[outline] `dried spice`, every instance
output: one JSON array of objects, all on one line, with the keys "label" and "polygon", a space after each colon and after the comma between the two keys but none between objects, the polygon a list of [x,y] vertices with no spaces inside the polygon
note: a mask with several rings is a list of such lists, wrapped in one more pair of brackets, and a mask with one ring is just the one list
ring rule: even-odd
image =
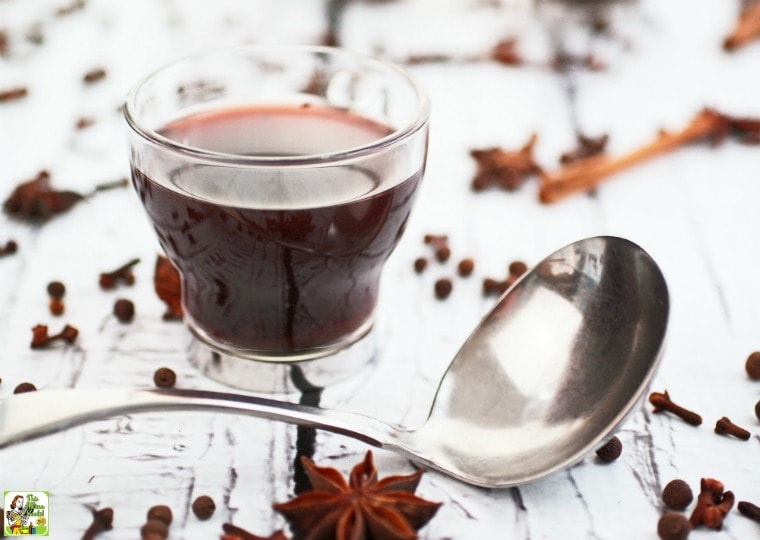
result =
[{"label": "dried spice", "polygon": [[48,284],[46,289],[49,296],[49,309],[50,313],[56,316],[62,315],[65,310],[65,306],[63,300],[66,290],[65,285],[59,281],[53,281]]},{"label": "dried spice", "polygon": [[166,388],[174,387],[176,383],[176,373],[172,369],[165,367],[161,367],[154,372],[154,378],[153,376],[154,383],[157,387]]},{"label": "dried spice", "polygon": [[419,274],[423,272],[427,266],[428,262],[424,257],[418,257],[414,262],[414,268],[415,272]]},{"label": "dried spice", "polygon": [[23,393],[36,391],[37,389],[35,385],[29,382],[22,382],[14,388],[13,394],[19,394]]},{"label": "dried spice", "polygon": [[663,490],[662,495],[663,501],[667,507],[673,510],[685,510],[694,498],[693,493],[689,485],[684,480],[678,479],[674,479],[667,484]]},{"label": "dried spice", "polygon": [[8,240],[4,246],[0,247],[0,257],[16,253],[18,249],[18,245],[16,241],[12,240]]},{"label": "dried spice", "polygon": [[600,460],[606,463],[612,462],[618,459],[622,452],[622,443],[617,436],[614,436],[601,447],[595,451]]},{"label": "dried spice", "polygon": [[10,39],[7,32],[4,30],[0,30],[0,57],[7,56],[10,50]]},{"label": "dried spice", "polygon": [[332,468],[317,466],[305,456],[300,459],[314,490],[306,492],[287,502],[273,505],[274,509],[286,518],[297,538],[307,537],[314,540],[340,538],[365,539],[369,538],[398,539],[411,539],[416,537],[416,531],[425,525],[436,513],[441,504],[428,501],[414,495],[423,471],[419,469],[413,474],[405,476],[392,476],[379,480],[374,464],[371,451],[367,451],[363,461],[352,468],[347,483],[339,472]]},{"label": "dried spice", "polygon": [[82,536],[82,540],[91,540],[100,532],[112,529],[113,523],[113,517],[114,513],[112,508],[108,507],[101,509],[92,511],[92,516],[93,520],[91,524]]},{"label": "dried spice", "polygon": [[450,278],[441,278],[435,281],[434,288],[435,295],[437,299],[442,300],[448,297],[451,293],[453,288],[453,284]]},{"label": "dried spice", "polygon": [[457,272],[459,276],[464,277],[469,277],[473,273],[474,269],[474,260],[471,258],[465,258],[460,261],[457,266]]},{"label": "dried spice", "polygon": [[757,522],[760,523],[760,507],[750,502],[746,501],[740,501],[737,506],[737,510],[744,516]]},{"label": "dried spice", "polygon": [[17,87],[13,87],[0,90],[0,103],[2,103],[17,100],[26,97],[28,94],[28,88],[21,86]]},{"label": "dried spice", "polygon": [[657,529],[658,536],[663,540],[685,540],[691,531],[691,526],[688,519],[682,514],[674,512],[667,512],[661,516],[658,522]]},{"label": "dried spice", "polygon": [[749,378],[753,380],[760,380],[760,351],[755,351],[750,354],[746,360],[745,365],[745,369]]},{"label": "dried spice", "polygon": [[701,425],[702,421],[701,416],[672,402],[667,391],[662,392],[664,393],[652,392],[649,397],[649,401],[654,406],[653,413],[659,413],[665,411],[669,412],[679,417],[688,423],[695,426]]},{"label": "dried spice", "polygon": [[153,520],[157,520],[162,522],[167,526],[171,525],[173,519],[173,515],[172,511],[170,507],[166,505],[155,505],[150,508],[147,513],[146,517],[147,521]]},{"label": "dried spice", "polygon": [[20,183],[5,201],[3,207],[5,212],[14,217],[35,221],[44,221],[56,214],[64,212],[68,210],[77,203],[85,198],[80,194],[72,191],[56,191],[50,187],[50,175],[47,170],[42,170],[33,179]]},{"label": "dried spice", "polygon": [[729,435],[745,441],[749,440],[751,435],[749,431],[738,426],[731,422],[730,419],[724,416],[717,421],[714,429],[715,433],[720,434]]},{"label": "dried spice", "polygon": [[760,421],[760,400],[756,403],[755,408],[755,412],[756,416]]},{"label": "dried spice", "polygon": [[146,539],[166,539],[169,535],[168,525],[162,521],[155,519],[150,519],[140,528],[141,538]]},{"label": "dried spice", "polygon": [[178,320],[182,318],[181,291],[181,281],[179,273],[166,256],[158,256],[156,262],[154,273],[154,288],[158,296],[167,305],[167,311],[163,316],[164,320]]},{"label": "dried spice", "polygon": [[483,296],[499,296],[508,290],[528,269],[527,264],[521,261],[513,261],[508,268],[508,275],[506,279],[500,280],[488,277],[484,278],[482,286]]},{"label": "dried spice", "polygon": [[743,46],[760,37],[760,1],[756,0],[746,3],[740,12],[735,26],[731,32],[725,39],[723,43],[723,48],[727,51],[733,51]]},{"label": "dried spice", "polygon": [[78,329],[68,324],[57,334],[50,335],[48,331],[48,326],[39,324],[32,328],[33,337],[30,346],[33,349],[45,348],[55,341],[63,341],[69,344],[73,344],[76,340],[79,332]]},{"label": "dried spice", "polygon": [[201,495],[194,500],[191,506],[193,512],[198,519],[203,520],[209,520],[215,511],[216,507],[214,500],[209,496],[205,495]]},{"label": "dried spice", "polygon": [[124,323],[128,323],[133,320],[135,313],[135,307],[133,302],[127,299],[122,298],[115,301],[113,308],[113,312],[119,322]]},{"label": "dried spice", "polygon": [[725,491],[722,482],[711,478],[702,478],[700,484],[700,492],[698,496],[696,505],[689,519],[692,528],[703,525],[719,531],[722,527],[723,520],[733,506],[735,500],[734,495],[731,491]]},{"label": "dried spice", "polygon": [[471,150],[470,154],[477,163],[477,170],[471,184],[472,190],[479,192],[492,187],[496,187],[508,191],[513,191],[520,187],[529,176],[541,173],[541,169],[533,158],[533,149],[537,140],[537,135],[533,134],[524,146],[516,151],[510,151],[497,147],[492,148]]},{"label": "dried spice", "polygon": [[572,54],[566,51],[558,51],[555,55],[551,62],[551,68],[555,71],[562,73],[577,69],[584,69],[595,72],[603,71],[607,69],[607,65],[591,53],[585,54]]},{"label": "dried spice", "polygon": [[518,43],[516,39],[512,38],[507,38],[497,43],[492,49],[489,56],[491,59],[501,64],[512,66],[517,66],[522,65],[524,61],[518,50]]},{"label": "dried spice", "polygon": [[100,273],[99,278],[99,284],[102,289],[107,290],[115,288],[120,283],[130,286],[135,283],[135,279],[132,268],[140,262],[140,258],[131,259],[131,260],[112,271]]},{"label": "dried spice", "polygon": [[687,145],[707,141],[716,146],[729,136],[746,144],[760,144],[760,119],[735,117],[723,114],[713,109],[705,108],[699,113],[681,130],[675,133],[660,131],[655,140],[629,153],[613,159],[605,154],[595,155],[568,163],[555,172],[541,172],[540,201],[544,203],[555,202],[574,193],[590,190],[614,174],[658,155],[666,153]]},{"label": "dried spice", "polygon": [[608,141],[608,135],[604,134],[597,137],[590,137],[578,132],[576,135],[578,146],[574,149],[564,153],[560,156],[560,163],[566,164],[600,154],[604,152]]},{"label": "dried spice", "polygon": [[106,71],[103,67],[98,67],[90,70],[83,75],[82,79],[85,84],[92,84],[99,81],[103,80],[106,76]]},{"label": "dried spice", "polygon": [[281,530],[275,531],[272,535],[264,537],[251,533],[230,523],[224,523],[222,526],[224,533],[219,540],[287,540],[287,538]]},{"label": "dried spice", "polygon": [[78,130],[82,130],[87,128],[94,124],[95,120],[91,117],[81,117],[76,120],[75,127]]},{"label": "dried spice", "polygon": [[55,13],[57,17],[61,17],[69,15],[79,11],[85,8],[86,4],[86,0],[74,0],[69,3],[58,8]]}]

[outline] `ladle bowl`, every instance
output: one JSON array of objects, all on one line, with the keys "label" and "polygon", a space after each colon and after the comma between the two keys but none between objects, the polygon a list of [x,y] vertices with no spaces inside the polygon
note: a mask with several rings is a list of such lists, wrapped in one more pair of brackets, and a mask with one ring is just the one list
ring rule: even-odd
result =
[{"label": "ladle bowl", "polygon": [[602,236],[577,241],[550,254],[502,295],[452,360],[441,381],[426,422],[417,429],[393,426],[355,413],[316,408],[249,395],[175,389],[50,390],[20,394],[0,400],[0,448],[97,419],[123,414],[155,410],[206,410],[242,413],[334,431],[394,452],[470,484],[500,488],[530,483],[578,462],[612,436],[645,394],[662,355],[669,311],[667,284],[655,261],[637,245],[620,237]]}]

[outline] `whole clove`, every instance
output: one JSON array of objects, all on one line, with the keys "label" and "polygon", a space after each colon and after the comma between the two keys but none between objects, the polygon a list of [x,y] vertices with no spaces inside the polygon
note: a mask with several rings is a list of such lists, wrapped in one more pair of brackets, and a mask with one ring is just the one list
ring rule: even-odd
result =
[{"label": "whole clove", "polygon": [[84,74],[82,79],[85,84],[92,84],[96,82],[100,81],[106,77],[106,72],[104,68],[98,67],[91,70]]},{"label": "whole clove", "polygon": [[720,530],[722,527],[723,520],[733,506],[735,498],[731,491],[725,491],[722,482],[711,478],[702,478],[700,484],[700,492],[697,498],[697,502],[689,519],[690,525],[694,528],[700,525],[704,525],[715,530]]},{"label": "whole clove", "polygon": [[744,516],[757,522],[760,523],[760,507],[750,502],[746,501],[740,501],[737,506],[737,510]]},{"label": "whole clove", "polygon": [[135,278],[133,272],[133,267],[140,262],[140,258],[135,258],[114,270],[109,272],[104,272],[99,275],[99,284],[101,288],[106,290],[115,288],[120,283],[130,286],[135,283]]},{"label": "whole clove", "polygon": [[729,435],[745,441],[749,439],[751,435],[750,432],[736,425],[728,418],[724,416],[717,421],[714,429],[715,433]]},{"label": "whole clove", "polygon": [[701,416],[694,412],[684,408],[672,402],[667,391],[662,392],[664,393],[652,392],[649,397],[649,401],[654,407],[653,413],[659,413],[665,411],[669,412],[679,417],[688,423],[695,426],[701,425],[702,421]]},{"label": "whole clove", "polygon": [[114,513],[112,508],[107,507],[99,510],[93,510],[92,514],[93,520],[91,524],[82,536],[82,540],[91,540],[99,533],[103,531],[112,529],[113,523],[113,517]]},{"label": "whole clove", "polygon": [[2,103],[17,100],[26,97],[28,93],[28,88],[21,86],[17,87],[13,87],[2,90],[0,90],[0,103]]},{"label": "whole clove", "polygon": [[47,325],[38,324],[32,328],[33,337],[30,346],[33,349],[39,349],[48,347],[52,343],[56,341],[63,341],[68,344],[72,344],[76,341],[79,332],[77,328],[67,324],[64,327],[59,333],[51,335],[49,333]]}]

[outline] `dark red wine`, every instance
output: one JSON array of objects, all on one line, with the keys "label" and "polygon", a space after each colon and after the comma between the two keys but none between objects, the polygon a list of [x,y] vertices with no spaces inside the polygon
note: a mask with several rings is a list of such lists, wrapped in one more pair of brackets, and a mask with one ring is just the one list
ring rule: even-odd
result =
[{"label": "dark red wine", "polygon": [[[158,234],[162,246],[183,277],[183,306],[190,325],[212,340],[228,347],[279,355],[329,346],[369,324],[376,303],[382,266],[399,239],[407,221],[422,170],[399,182],[389,172],[393,165],[380,160],[371,164],[350,162],[328,167],[308,167],[310,171],[279,173],[270,169],[194,164],[174,167],[162,178],[150,178],[133,166],[133,182]],[[196,114],[168,124],[161,132],[165,137],[189,146],[235,155],[276,156],[322,154],[365,145],[389,135],[389,127],[337,110],[318,107],[269,107],[265,108],[234,108]]]}]

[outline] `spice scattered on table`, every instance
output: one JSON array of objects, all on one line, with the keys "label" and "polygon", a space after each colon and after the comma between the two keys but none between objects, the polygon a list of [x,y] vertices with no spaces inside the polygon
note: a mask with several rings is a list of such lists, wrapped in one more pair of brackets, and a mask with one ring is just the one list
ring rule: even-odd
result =
[{"label": "spice scattered on table", "polygon": [[745,364],[745,369],[749,378],[752,380],[760,380],[760,351],[753,351],[747,358]]},{"label": "spice scattered on table", "polygon": [[733,506],[735,498],[733,492],[729,491],[724,491],[724,486],[722,482],[711,478],[702,478],[700,484],[700,492],[698,496],[696,505],[689,519],[692,528],[703,525],[716,530],[721,530],[724,519]]},{"label": "spice scattered on table", "polygon": [[167,257],[158,255],[154,271],[154,289],[158,296],[167,305],[167,310],[163,316],[163,320],[181,320],[183,311],[181,304],[181,281],[179,273]]},{"label": "spice scattered on table", "polygon": [[36,391],[37,389],[35,385],[29,382],[22,382],[14,388],[13,394],[19,394],[23,393]]},{"label": "spice scattered on table", "polygon": [[692,490],[688,484],[688,483],[681,479],[674,479],[667,484],[663,490],[662,495],[663,501],[667,507],[673,510],[683,510],[687,508],[694,498]]},{"label": "spice scattered on table", "polygon": [[77,328],[67,323],[62,330],[56,334],[50,335],[47,325],[42,325],[40,324],[33,327],[32,330],[33,337],[30,346],[33,349],[45,348],[55,341],[62,341],[72,345],[77,339],[79,332]]},{"label": "spice scattered on table", "polygon": [[657,529],[658,536],[663,540],[685,540],[689,535],[692,528],[687,518],[682,514],[675,512],[667,512],[661,516],[658,522]]},{"label": "spice scattered on table", "polygon": [[85,84],[92,84],[99,81],[103,80],[106,76],[106,70],[100,66],[96,68],[92,69],[83,75],[82,79]]},{"label": "spice scattered on table", "polygon": [[4,246],[0,246],[0,257],[8,255],[15,254],[18,250],[18,243],[14,240],[8,240]]},{"label": "spice scattered on table", "polygon": [[91,117],[81,117],[76,120],[75,127],[78,130],[82,130],[87,128],[93,125],[96,121]]},{"label": "spice scattered on table", "polygon": [[614,436],[602,446],[596,450],[596,454],[602,462],[610,463],[618,459],[622,453],[622,443],[617,436]]},{"label": "spice scattered on table", "polygon": [[706,108],[699,113],[682,129],[674,133],[669,133],[661,130],[653,141],[629,153],[616,158],[609,157],[605,154],[599,154],[567,163],[558,170],[550,172],[541,171],[540,201],[544,203],[553,203],[574,193],[590,190],[612,175],[646,160],[691,144],[706,142],[717,145],[729,136],[741,142],[749,144],[760,144],[760,119],[735,117],[721,113],[714,109]]},{"label": "spice scattered on table", "polygon": [[701,425],[702,419],[700,415],[694,412],[684,408],[671,401],[671,400],[667,390],[661,393],[657,392],[652,392],[649,397],[649,401],[654,407],[653,412],[658,413],[666,411],[675,415],[692,425],[697,426]]},{"label": "spice scattered on table", "polygon": [[757,522],[760,523],[760,507],[750,502],[746,501],[740,501],[737,506],[737,510],[744,516]]},{"label": "spice scattered on table", "polygon": [[194,500],[191,506],[193,512],[198,519],[203,520],[209,520],[214,513],[216,508],[214,500],[208,495],[201,495]]},{"label": "spice scattered on table", "polygon": [[755,412],[756,416],[760,421],[760,399],[755,405]]},{"label": "spice scattered on table", "polygon": [[745,441],[749,440],[751,435],[749,431],[736,425],[728,418],[724,416],[717,421],[714,430],[718,434],[729,435]]},{"label": "spice scattered on table", "polygon": [[744,46],[760,37],[760,1],[754,0],[745,3],[739,14],[736,24],[730,33],[725,39],[723,43],[723,48],[727,51],[734,51],[739,48]]},{"label": "spice scattered on table", "polygon": [[290,501],[273,505],[274,510],[283,515],[297,536],[310,531],[320,530],[323,538],[352,538],[363,530],[369,530],[377,533],[380,538],[416,538],[416,532],[433,518],[441,504],[426,500],[414,495],[423,472],[420,468],[414,474],[403,476],[392,476],[379,480],[371,451],[367,451],[363,461],[352,468],[348,483],[336,469],[318,466],[304,456],[300,459],[314,490],[301,494]]},{"label": "spice scattered on table", "polygon": [[517,39],[513,38],[505,38],[497,43],[490,51],[489,58],[501,64],[511,66],[518,66],[524,64],[524,60],[519,52]]},{"label": "spice scattered on table", "polygon": [[147,513],[146,518],[148,521],[153,520],[157,520],[162,522],[167,526],[171,525],[173,519],[173,515],[172,511],[170,507],[166,505],[155,505],[150,508]]},{"label": "spice scattered on table", "polygon": [[503,280],[487,277],[483,279],[482,286],[482,291],[484,296],[499,296],[508,290],[516,281],[520,277],[528,270],[527,264],[521,261],[514,261],[509,264],[507,277]]},{"label": "spice scattered on table", "polygon": [[157,387],[166,388],[170,388],[175,386],[176,382],[176,373],[171,369],[167,367],[161,367],[156,370],[153,377],[154,383]]},{"label": "spice scattered on table", "polygon": [[167,524],[157,519],[149,519],[146,523],[142,525],[140,531],[142,539],[147,540],[159,539],[164,540],[169,537],[169,529]]},{"label": "spice scattered on table", "polygon": [[506,150],[498,147],[471,150],[470,155],[477,163],[477,171],[471,183],[472,190],[478,192],[494,187],[509,191],[513,191],[519,188],[528,177],[540,173],[541,169],[533,157],[533,150],[537,140],[537,135],[533,134],[523,147],[515,151]]},{"label": "spice scattered on table", "polygon": [[0,90],[0,103],[3,103],[17,100],[26,97],[28,94],[28,88],[21,86],[13,87]]},{"label": "spice scattered on table", "polygon": [[65,310],[65,306],[63,300],[66,290],[65,285],[59,281],[53,281],[47,284],[47,291],[49,298],[49,310],[51,314],[58,316],[63,314]]},{"label": "spice scattered on table", "polygon": [[446,299],[451,293],[453,288],[453,284],[450,278],[441,278],[436,280],[434,284],[434,289],[436,298],[440,300]]},{"label": "spice scattered on table", "polygon": [[140,262],[140,258],[134,258],[114,270],[106,272],[100,273],[99,278],[99,284],[102,289],[107,290],[115,288],[120,283],[129,286],[133,285],[135,282],[135,277],[133,271],[134,266]]},{"label": "spice scattered on table", "polygon": [[426,258],[422,257],[419,257],[415,259],[413,266],[416,273],[422,273],[427,267],[428,262]]},{"label": "spice scattered on table", "polygon": [[122,298],[116,300],[113,307],[113,312],[119,322],[124,323],[129,323],[134,319],[135,311],[135,307],[133,302],[127,299]]},{"label": "spice scattered on table", "polygon": [[460,261],[457,266],[457,272],[460,277],[469,277],[473,273],[475,264],[473,258],[465,258]]},{"label": "spice scattered on table", "polygon": [[35,177],[19,184],[4,202],[3,208],[6,213],[14,217],[31,221],[44,221],[57,214],[67,211],[84,198],[81,194],[67,190],[58,191],[53,189],[50,184],[50,172],[41,169]]},{"label": "spice scattered on table", "polygon": [[91,540],[100,532],[112,529],[114,512],[112,508],[108,507],[98,510],[93,510],[92,515],[93,520],[91,524],[82,536],[82,540]]}]

